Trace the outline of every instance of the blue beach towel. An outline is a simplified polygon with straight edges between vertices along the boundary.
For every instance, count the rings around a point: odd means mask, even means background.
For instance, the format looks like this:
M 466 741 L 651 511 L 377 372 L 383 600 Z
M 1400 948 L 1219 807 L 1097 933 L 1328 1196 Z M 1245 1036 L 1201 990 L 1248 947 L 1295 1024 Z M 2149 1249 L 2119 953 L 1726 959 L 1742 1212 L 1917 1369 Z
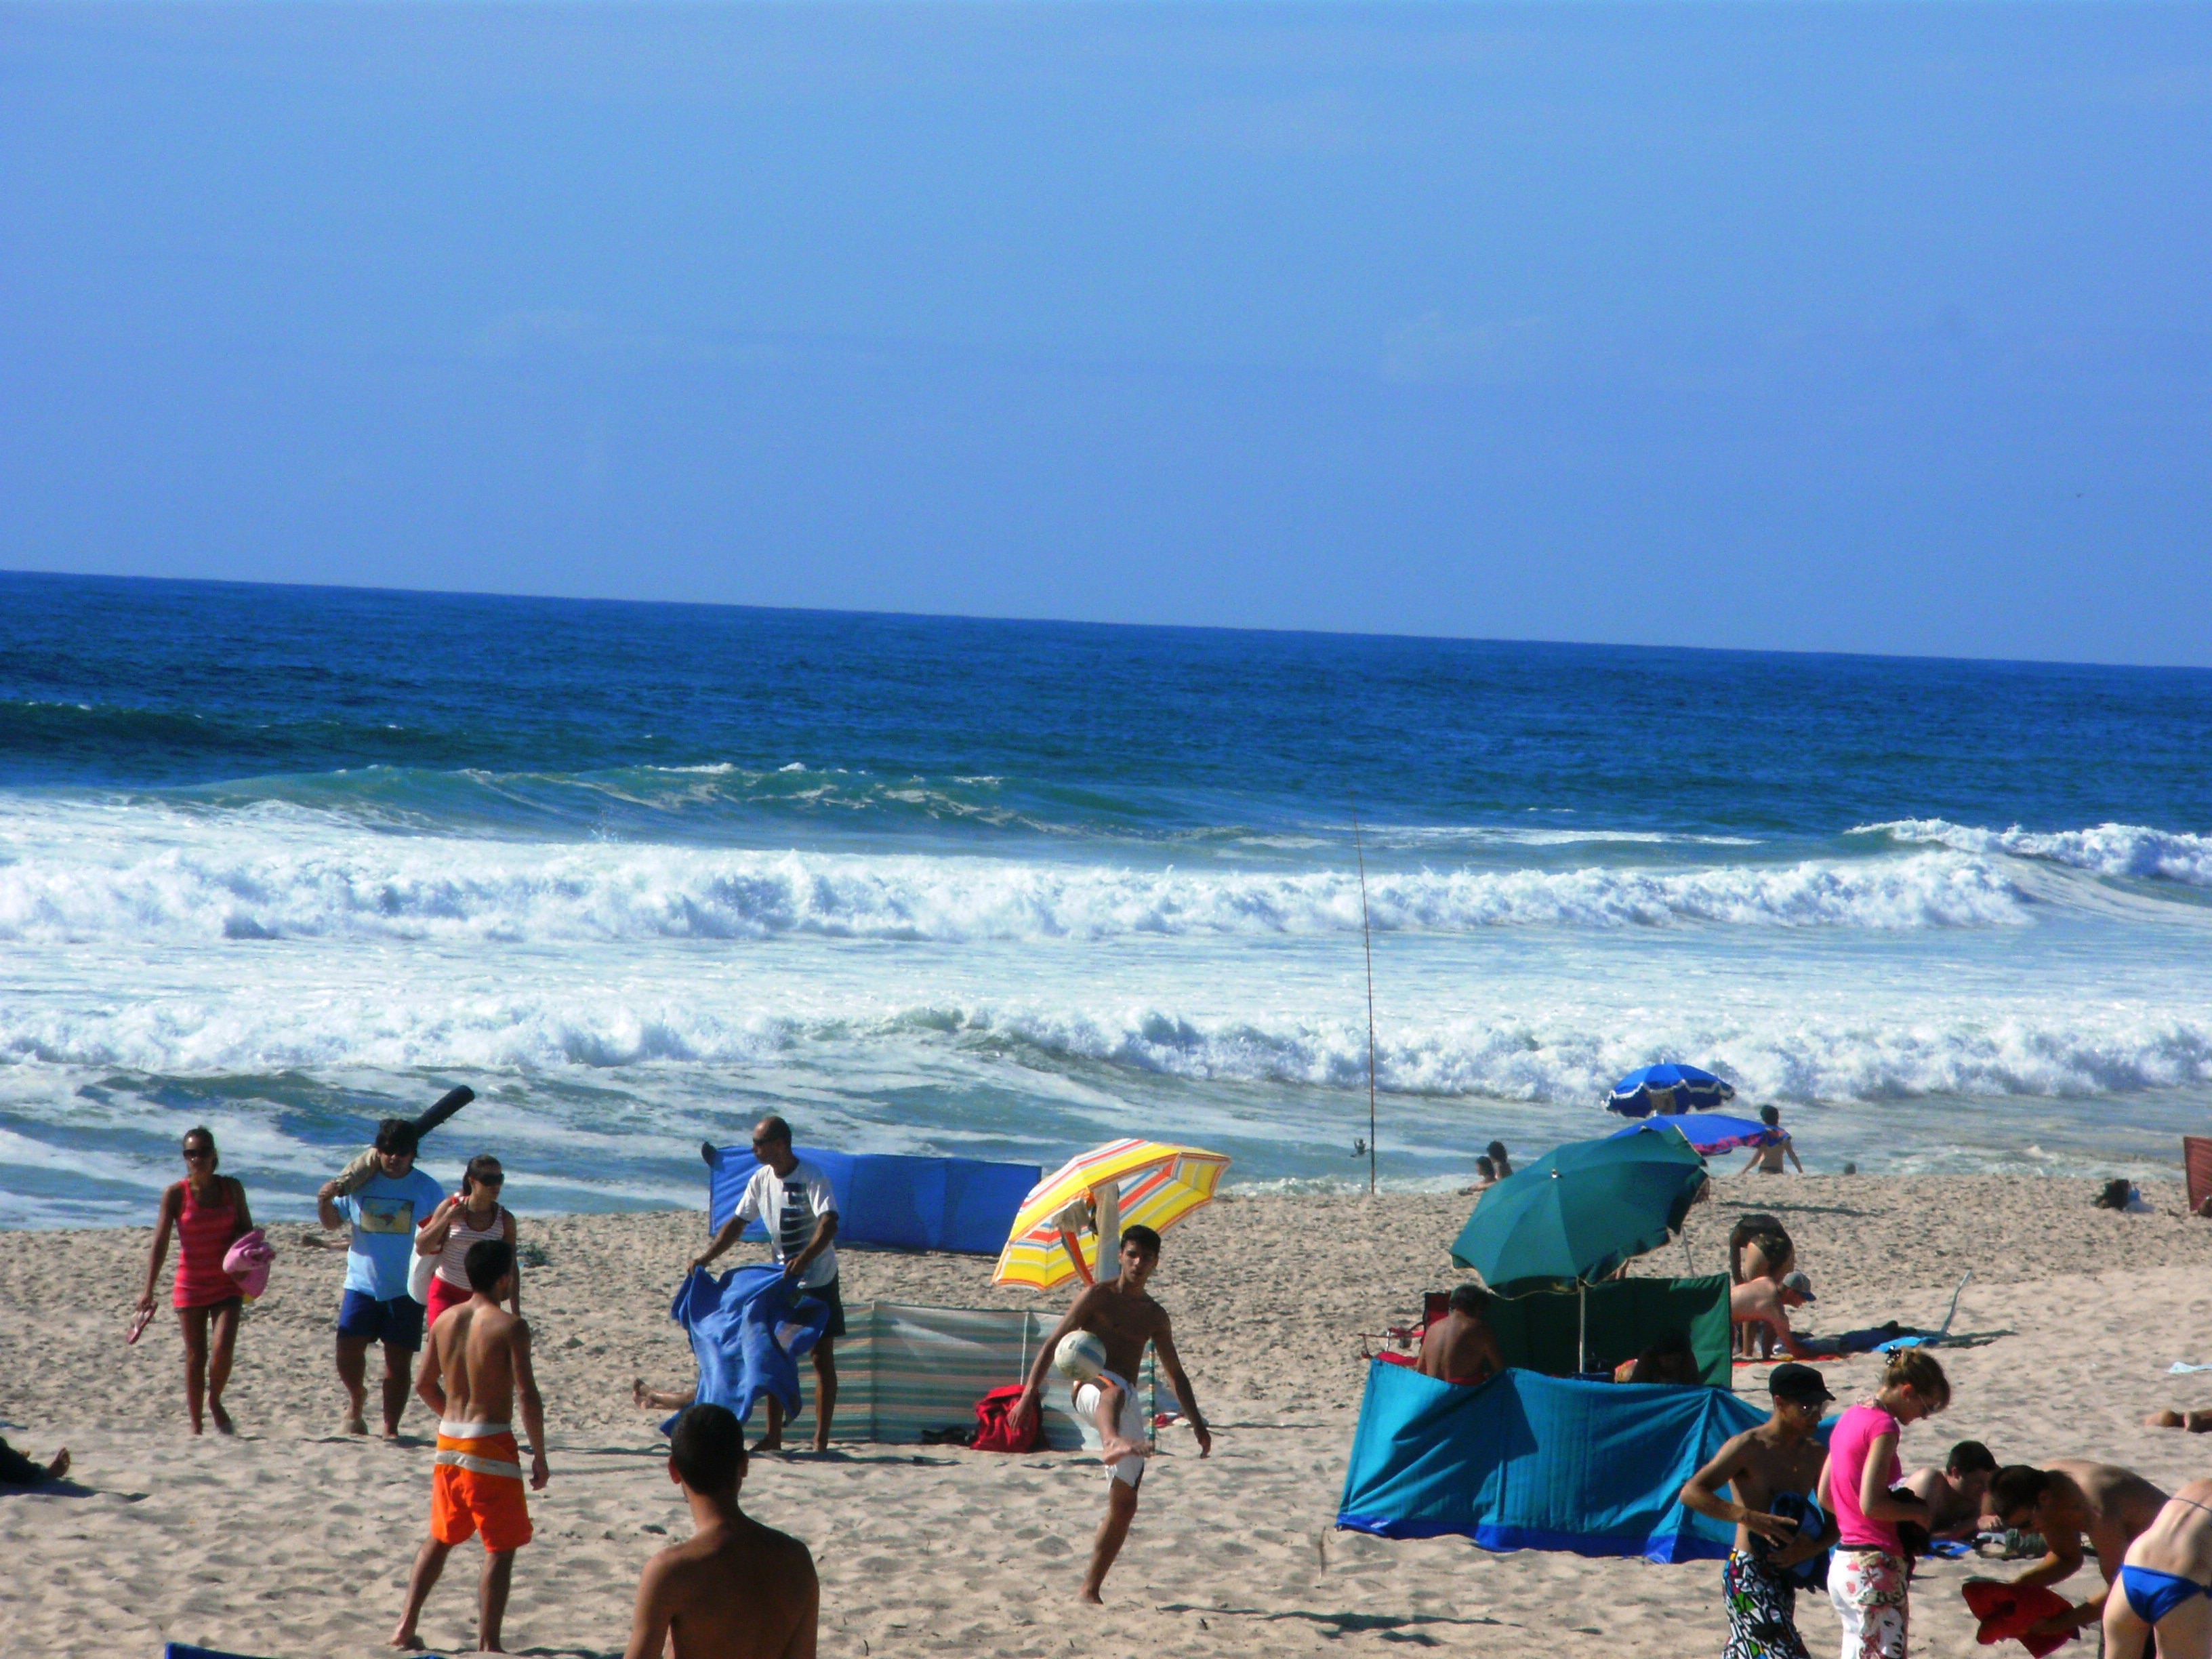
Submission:
M 697 1267 L 688 1275 L 672 1305 L 671 1316 L 686 1328 L 699 1368 L 696 1401 L 726 1406 L 743 1422 L 764 1395 L 778 1399 L 787 1414 L 796 1415 L 801 1402 L 796 1360 L 817 1343 L 829 1321 L 828 1304 L 793 1290 L 781 1268 L 769 1263 L 736 1268 L 718 1279 Z
M 162 1659 L 248 1659 L 247 1656 L 239 1656 L 179 1643 L 171 1642 L 165 1645 Z M 434 1656 L 422 1656 L 422 1659 L 434 1659 Z
M 1439 1382 L 1406 1367 L 1371 1364 L 1338 1517 L 1338 1526 L 1395 1539 L 1461 1534 L 1489 1550 L 1548 1549 L 1594 1556 L 1640 1556 L 1661 1563 L 1725 1558 L 1734 1529 L 1688 1510 L 1679 1503 L 1679 1488 L 1732 1437 L 1766 1419 L 1765 1413 L 1717 1388 L 1619 1384 L 1554 1378 L 1511 1368 L 1477 1389 Z

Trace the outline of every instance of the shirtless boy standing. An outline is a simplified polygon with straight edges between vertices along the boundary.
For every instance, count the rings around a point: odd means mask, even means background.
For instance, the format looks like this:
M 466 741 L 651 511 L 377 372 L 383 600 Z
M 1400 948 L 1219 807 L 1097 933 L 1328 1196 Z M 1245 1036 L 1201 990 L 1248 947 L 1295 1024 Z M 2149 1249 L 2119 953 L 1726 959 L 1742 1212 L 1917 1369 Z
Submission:
M 1040 1349 L 1012 1419 L 1015 1431 L 1025 1436 L 1037 1413 L 1048 1371 L 1062 1339 L 1077 1330 L 1099 1336 L 1106 1349 L 1106 1369 L 1123 1397 L 1120 1440 L 1141 1443 L 1146 1430 L 1133 1385 L 1147 1342 L 1153 1346 L 1204 1456 L 1211 1455 L 1211 1435 L 1173 1344 L 1169 1316 L 1145 1288 L 1158 1263 L 1160 1236 L 1150 1227 L 1133 1224 L 1122 1232 L 1119 1273 L 1084 1291 Z M 1081 1594 L 1085 1601 L 1099 1603 L 1103 1580 L 1125 1542 L 1137 1508 L 1138 1488 L 1146 1463 L 1144 1448 L 1112 1461 L 1107 1514 L 1098 1531 Z M 1101 1390 L 1094 1383 L 1076 1390 L 1076 1407 L 1080 1411 L 1095 1410 Z
M 390 1642 L 394 1648 L 418 1650 L 425 1645 L 416 1632 L 419 1614 L 453 1547 L 480 1533 L 487 1554 L 479 1591 L 479 1651 L 503 1651 L 501 1638 L 515 1552 L 532 1538 L 512 1416 L 518 1389 L 525 1425 L 532 1444 L 530 1486 L 541 1491 L 549 1480 L 542 1403 L 532 1369 L 529 1328 L 524 1320 L 497 1305 L 513 1291 L 514 1249 L 503 1240 L 488 1238 L 471 1246 L 464 1261 L 472 1293 L 469 1301 L 446 1311 L 430 1331 L 416 1391 L 440 1419 L 428 1534 L 413 1565 L 402 1619 Z
M 1452 1290 L 1446 1315 L 1425 1331 L 1416 1366 L 1420 1374 L 1456 1384 L 1480 1385 L 1504 1368 L 1497 1338 L 1483 1319 L 1491 1298 L 1486 1291 L 1472 1283 L 1462 1283 Z
M 2082 1603 L 2038 1622 L 2023 1635 L 2064 1635 L 2100 1621 L 2112 1584 L 2133 1540 L 2151 1525 L 2167 1500 L 2166 1493 L 2142 1477 L 2115 1466 L 2070 1460 L 2054 1462 L 2045 1470 L 2014 1465 L 1999 1470 L 1990 1481 L 1986 1505 L 2006 1526 L 2036 1531 L 2044 1536 L 2049 1554 L 2013 1582 L 2022 1586 L 2051 1585 L 2069 1577 L 2083 1564 L 2085 1536 L 2106 1580 L 2106 1589 Z
M 724 1407 L 705 1403 L 685 1408 L 672 1433 L 669 1474 L 685 1493 L 696 1528 L 692 1538 L 657 1553 L 642 1571 L 626 1659 L 660 1659 L 672 1648 L 673 1659 L 812 1659 L 817 1650 L 819 1580 L 806 1546 L 742 1514 L 737 1500 L 747 1465 L 741 1423 Z
M 1796 1585 L 1788 1571 L 1834 1543 L 1838 1533 L 1832 1516 L 1815 1536 L 1802 1535 L 1796 1519 L 1773 1512 L 1774 1500 L 1786 1492 L 1809 1498 L 1818 1486 L 1826 1455 L 1815 1436 L 1825 1405 L 1833 1398 L 1817 1371 L 1808 1366 L 1787 1362 L 1776 1367 L 1768 1380 L 1773 1410 L 1769 1421 L 1732 1438 L 1680 1492 L 1684 1506 L 1735 1527 L 1735 1543 L 1723 1572 L 1729 1626 L 1726 1659 L 1808 1659 L 1794 1620 Z M 1733 1502 L 1718 1496 L 1723 1485 L 1730 1488 Z
M 2141 1659 L 2148 1638 L 2154 1629 L 2159 1659 L 2212 1659 L 2212 1480 L 2186 1483 L 2128 1548 L 2119 1574 L 2120 1595 L 2107 1595 L 2103 1624 L 2105 1659 Z

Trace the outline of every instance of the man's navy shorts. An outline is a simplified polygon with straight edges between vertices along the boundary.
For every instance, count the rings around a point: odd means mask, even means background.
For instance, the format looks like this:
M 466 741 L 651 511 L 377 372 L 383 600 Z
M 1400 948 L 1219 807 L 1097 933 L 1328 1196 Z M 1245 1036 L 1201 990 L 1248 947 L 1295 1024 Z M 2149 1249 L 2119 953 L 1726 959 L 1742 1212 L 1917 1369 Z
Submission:
M 424 1329 L 425 1306 L 406 1295 L 381 1302 L 365 1291 L 349 1290 L 344 1292 L 337 1327 L 340 1335 L 361 1338 L 410 1352 L 420 1350 Z

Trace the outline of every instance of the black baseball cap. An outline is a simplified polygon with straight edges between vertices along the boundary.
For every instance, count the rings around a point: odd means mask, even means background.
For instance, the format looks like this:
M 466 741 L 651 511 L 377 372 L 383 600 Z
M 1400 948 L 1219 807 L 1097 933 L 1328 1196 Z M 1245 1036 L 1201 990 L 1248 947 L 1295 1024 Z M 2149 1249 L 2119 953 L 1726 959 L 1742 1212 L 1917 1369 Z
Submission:
M 1819 1371 L 1812 1366 L 1790 1361 L 1777 1366 L 1768 1377 L 1768 1388 L 1772 1395 L 1795 1401 L 1829 1401 L 1834 1398 Z

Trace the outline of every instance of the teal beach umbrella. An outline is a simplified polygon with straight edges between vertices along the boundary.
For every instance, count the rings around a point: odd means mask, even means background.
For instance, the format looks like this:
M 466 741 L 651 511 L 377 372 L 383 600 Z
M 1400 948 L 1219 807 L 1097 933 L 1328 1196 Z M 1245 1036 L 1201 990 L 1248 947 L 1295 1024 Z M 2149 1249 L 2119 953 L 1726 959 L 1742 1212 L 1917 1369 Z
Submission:
M 1659 1247 L 1679 1228 L 1708 1178 L 1704 1158 L 1677 1134 L 1639 1133 L 1561 1146 L 1485 1191 L 1450 1251 L 1453 1261 L 1478 1273 L 1492 1291 L 1509 1296 L 1585 1286 L 1604 1279 L 1632 1257 Z

